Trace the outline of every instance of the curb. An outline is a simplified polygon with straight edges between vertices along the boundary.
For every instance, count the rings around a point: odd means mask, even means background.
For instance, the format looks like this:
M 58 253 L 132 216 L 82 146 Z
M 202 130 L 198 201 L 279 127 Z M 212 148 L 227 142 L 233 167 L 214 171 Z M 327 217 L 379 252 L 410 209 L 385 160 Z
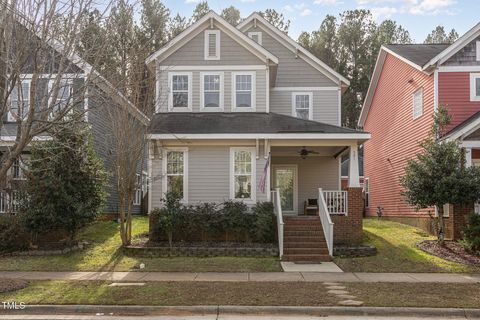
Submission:
M 39 314 L 43 315 L 84 314 L 109 314 L 127 316 L 183 315 L 181 316 L 198 315 L 259 315 L 310 316 L 327 316 L 331 315 L 342 316 L 411 316 L 422 317 L 426 316 L 443 318 L 452 317 L 476 318 L 480 319 L 480 309 L 450 308 L 422 308 L 380 307 L 338 307 L 334 306 L 318 307 L 276 306 L 126 306 L 114 305 L 110 306 L 106 305 L 28 305 L 24 310 L 10 310 L 0 309 L 0 315 L 28 315 Z

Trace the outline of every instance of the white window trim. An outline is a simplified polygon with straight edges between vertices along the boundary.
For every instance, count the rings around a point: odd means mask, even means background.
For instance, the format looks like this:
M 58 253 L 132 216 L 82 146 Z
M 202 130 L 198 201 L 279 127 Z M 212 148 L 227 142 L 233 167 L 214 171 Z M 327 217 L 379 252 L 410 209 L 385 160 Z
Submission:
M 11 172 L 12 180 L 18 181 L 21 180 L 27 180 L 27 178 L 25 175 L 24 171 L 27 167 L 27 164 L 28 158 L 27 158 L 23 156 L 23 158 L 17 158 L 14 162 L 11 167 Z M 17 177 L 15 177 L 15 169 L 16 163 L 18 160 L 19 170 L 19 176 Z
M 200 78 L 199 76 L 200 82 L 200 111 L 211 112 L 219 111 L 223 111 L 224 109 L 224 72 L 200 72 Z M 219 102 L 219 106 L 218 108 L 214 108 L 210 107 L 209 108 L 205 108 L 204 101 L 204 76 L 207 75 L 218 75 L 220 78 L 220 87 Z
M 168 88 L 169 92 L 168 99 L 168 112 L 185 112 L 192 111 L 192 72 L 169 72 L 168 75 Z M 182 76 L 187 74 L 188 78 L 188 106 L 185 108 L 176 107 L 175 109 L 173 106 L 173 76 Z
M 48 102 L 48 107 L 49 109 L 52 105 L 53 95 L 52 97 L 53 91 L 53 84 L 55 83 L 55 79 L 52 79 L 48 81 L 48 93 L 49 97 Z M 60 85 L 60 81 L 65 81 L 70 87 L 69 99 L 70 104 L 73 98 L 73 79 L 71 78 L 61 78 L 59 82 L 59 87 Z M 54 110 L 49 111 L 49 118 L 50 120 L 54 119 L 55 115 Z M 60 91 L 60 87 L 57 93 L 55 104 L 58 103 Z M 66 113 L 69 114 L 73 114 L 73 108 L 72 108 Z
M 207 60 L 220 60 L 220 30 L 205 30 L 204 35 L 204 59 Z M 210 33 L 211 34 L 215 34 L 216 36 L 216 55 L 214 56 L 209 56 L 209 42 L 208 42 Z
M 252 39 L 253 41 L 253 36 L 257 36 L 258 40 L 258 44 L 261 45 L 262 45 L 262 32 L 260 32 L 256 31 L 258 32 L 248 32 L 248 37 Z
M 172 151 L 180 151 L 184 153 L 183 159 L 184 163 L 183 186 L 183 199 L 180 201 L 183 203 L 188 203 L 188 151 L 188 147 L 170 147 L 163 150 L 162 155 L 162 192 L 163 198 L 166 194 L 167 190 L 167 152 Z
M 248 204 L 256 204 L 256 190 L 257 186 L 256 175 L 256 147 L 231 147 L 230 150 L 230 199 L 236 201 L 242 201 Z M 251 190 L 251 197 L 247 199 L 248 198 L 242 199 L 236 199 L 235 196 L 234 161 L 235 157 L 234 156 L 236 151 L 247 151 L 252 153 L 251 158 L 251 165 L 252 169 L 251 176 L 252 183 Z
M 421 88 L 417 90 L 412 94 L 412 114 L 413 120 L 420 118 L 423 114 L 424 105 L 424 101 L 423 88 Z M 415 95 L 417 94 L 420 93 L 421 95 L 421 111 L 417 116 L 415 113 Z
M 233 112 L 254 112 L 256 109 L 256 72 L 248 71 L 244 71 L 246 72 L 232 72 L 231 77 L 232 75 L 232 82 L 231 86 L 232 90 L 232 108 L 231 108 Z M 251 108 L 237 108 L 236 105 L 236 76 L 238 75 L 250 75 L 252 78 L 251 104 Z
M 292 116 L 296 118 L 297 118 L 296 111 L 296 96 L 301 95 L 308 95 L 309 97 L 309 120 L 313 120 L 313 92 L 303 92 L 297 91 L 299 92 L 292 92 Z
M 142 182 L 140 174 L 137 173 L 136 176 L 136 184 L 135 188 L 133 201 L 133 205 L 141 205 L 142 193 Z M 137 195 L 139 195 L 138 199 L 137 200 Z
M 15 117 L 12 113 L 11 110 L 11 99 L 9 96 L 8 107 L 9 105 L 9 110 L 7 116 L 7 122 L 15 122 L 17 121 Z M 24 78 L 20 80 L 20 85 L 25 84 L 23 83 L 28 83 L 29 93 L 28 103 L 30 104 L 30 98 L 31 82 L 31 78 Z M 18 85 L 18 84 L 19 83 L 15 84 Z M 23 101 L 23 96 L 22 99 Z M 21 110 L 24 111 L 26 110 Z M 24 114 L 23 117 L 25 116 Z M 18 96 L 18 93 L 17 94 Z M 17 98 L 18 100 L 18 97 Z
M 476 88 L 475 83 L 476 79 L 480 78 L 480 73 L 470 73 L 470 101 L 480 101 L 480 96 L 477 96 L 476 93 Z
M 476 61 L 480 61 L 480 41 L 476 41 Z
M 450 206 L 451 205 L 447 203 L 447 204 L 444 205 L 444 212 L 443 216 L 445 217 L 449 217 Z M 438 217 L 438 208 L 439 207 L 435 206 L 435 217 Z
M 370 196 L 369 198 L 370 192 L 370 181 L 369 177 L 364 177 L 363 180 L 363 189 L 365 196 L 365 198 L 366 200 L 368 196 L 368 203 L 365 204 L 365 207 L 368 208 L 370 207 Z

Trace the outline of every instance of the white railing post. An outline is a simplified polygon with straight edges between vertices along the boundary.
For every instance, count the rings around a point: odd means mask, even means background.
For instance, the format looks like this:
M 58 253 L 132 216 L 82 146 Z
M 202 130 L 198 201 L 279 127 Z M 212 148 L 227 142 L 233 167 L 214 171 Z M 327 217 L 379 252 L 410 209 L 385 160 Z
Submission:
M 329 210 L 325 201 L 324 193 L 320 187 L 319 190 L 319 197 L 318 201 L 319 209 L 318 213 L 320 218 L 325 237 L 330 257 L 333 256 L 333 230 L 334 224 L 331 219 Z
M 348 195 L 347 191 L 323 191 L 323 194 L 326 205 L 330 214 L 335 214 L 348 215 Z
M 277 223 L 278 241 L 279 250 L 279 254 L 280 260 L 283 256 L 284 228 L 283 215 L 281 205 L 280 191 L 279 188 L 275 188 L 275 189 L 272 193 L 272 199 L 274 207 L 274 211 L 276 216 Z

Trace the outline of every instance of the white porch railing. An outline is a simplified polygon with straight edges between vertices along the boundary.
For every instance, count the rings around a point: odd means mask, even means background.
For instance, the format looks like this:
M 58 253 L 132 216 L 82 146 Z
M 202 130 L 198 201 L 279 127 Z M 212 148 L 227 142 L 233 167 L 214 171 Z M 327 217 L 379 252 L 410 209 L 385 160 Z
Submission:
M 333 255 L 333 238 L 334 224 L 331 219 L 329 209 L 325 200 L 324 193 L 321 188 L 319 188 L 319 202 L 318 200 L 319 209 L 318 211 L 325 237 L 330 257 Z
M 281 205 L 280 191 L 279 188 L 275 188 L 275 189 L 272 193 L 272 199 L 274 207 L 274 211 L 277 218 L 278 241 L 279 251 L 279 257 L 282 258 L 283 256 L 283 252 L 284 230 L 284 226 L 282 210 Z
M 347 191 L 323 191 L 323 194 L 326 205 L 330 214 L 337 215 L 337 214 L 348 215 L 348 195 Z

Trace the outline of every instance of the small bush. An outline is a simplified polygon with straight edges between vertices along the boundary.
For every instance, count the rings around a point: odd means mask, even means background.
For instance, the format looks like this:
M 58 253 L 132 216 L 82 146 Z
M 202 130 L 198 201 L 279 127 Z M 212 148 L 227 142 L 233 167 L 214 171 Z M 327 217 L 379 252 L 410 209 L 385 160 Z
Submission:
M 202 203 L 195 206 L 185 206 L 181 205 L 177 207 L 175 213 L 169 213 L 169 210 L 165 207 L 161 209 L 157 208 L 151 212 L 150 239 L 153 241 L 165 238 L 188 242 L 197 241 L 225 241 L 271 243 L 275 242 L 275 228 L 273 206 L 270 202 L 260 202 L 250 209 L 244 202 L 228 201 L 222 204 L 208 203 Z
M 0 216 L 0 254 L 10 252 L 19 251 L 27 248 L 26 233 L 24 229 L 15 216 L 5 215 Z
M 476 214 L 471 214 L 467 216 L 467 222 L 463 232 L 464 234 L 464 240 L 462 243 L 467 251 L 476 252 L 480 251 L 480 215 Z

